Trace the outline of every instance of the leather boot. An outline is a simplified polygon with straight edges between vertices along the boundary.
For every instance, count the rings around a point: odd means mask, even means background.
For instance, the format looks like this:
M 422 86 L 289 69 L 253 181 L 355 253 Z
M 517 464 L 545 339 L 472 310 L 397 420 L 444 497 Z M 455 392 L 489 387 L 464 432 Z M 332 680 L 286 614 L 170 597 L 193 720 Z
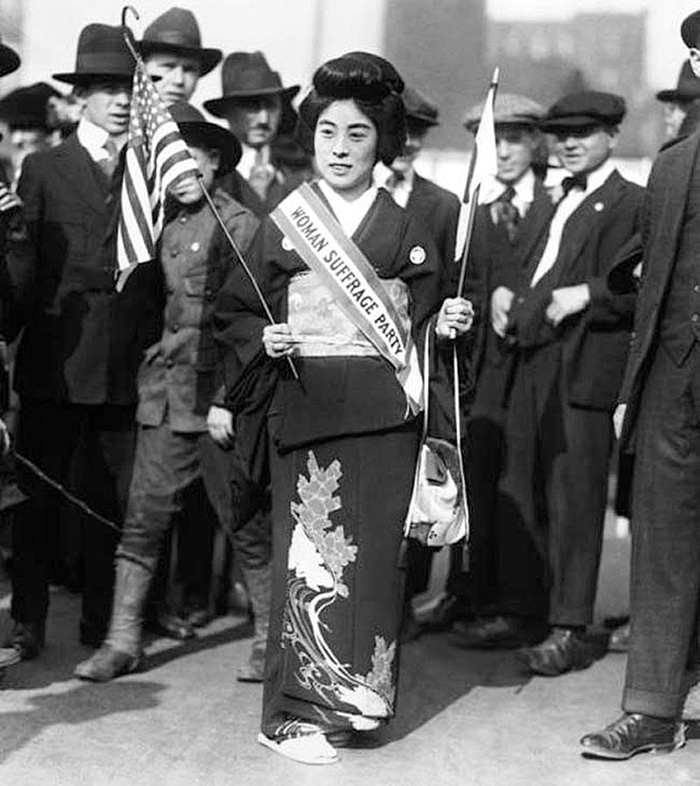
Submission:
M 98 682 L 105 682 L 136 670 L 140 662 L 141 654 L 141 634 L 143 611 L 151 582 L 157 563 L 156 559 L 126 557 L 122 555 L 117 558 L 114 604 L 109 631 L 104 644 L 87 660 L 77 665 L 73 674 L 80 679 Z
M 237 675 L 237 681 L 259 683 L 263 681 L 271 601 L 271 585 L 272 577 L 271 564 L 257 568 L 244 568 L 243 570 L 253 610 L 254 620 L 254 636 L 248 663 L 239 669 Z

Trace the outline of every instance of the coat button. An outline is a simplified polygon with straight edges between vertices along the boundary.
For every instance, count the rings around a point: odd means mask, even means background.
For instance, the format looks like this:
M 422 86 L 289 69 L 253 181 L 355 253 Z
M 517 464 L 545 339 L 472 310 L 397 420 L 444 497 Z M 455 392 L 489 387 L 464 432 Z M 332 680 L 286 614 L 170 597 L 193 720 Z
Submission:
M 168 358 L 165 364 L 167 368 L 171 368 L 174 366 L 174 362 L 172 358 Z
M 178 331 L 180 326 L 178 324 L 174 324 L 171 326 L 171 330 L 173 333 L 177 333 Z
M 171 257 L 175 257 L 179 255 L 179 253 L 180 253 L 178 248 L 174 248 L 170 250 L 170 253 Z
M 700 314 L 699 316 L 697 313 L 695 313 L 691 316 L 691 320 L 693 323 L 697 323 L 700 318 Z

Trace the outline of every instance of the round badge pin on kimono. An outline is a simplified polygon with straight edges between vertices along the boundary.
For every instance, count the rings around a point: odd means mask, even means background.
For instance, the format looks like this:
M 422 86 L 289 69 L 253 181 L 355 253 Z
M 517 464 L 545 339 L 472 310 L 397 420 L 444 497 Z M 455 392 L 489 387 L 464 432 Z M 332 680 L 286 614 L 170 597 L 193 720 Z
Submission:
M 282 239 L 281 243 L 282 247 L 285 251 L 291 251 L 295 248 L 293 244 L 285 234 Z
M 409 253 L 409 261 L 414 265 L 420 265 L 424 263 L 426 259 L 426 253 L 424 248 L 417 245 L 412 248 Z

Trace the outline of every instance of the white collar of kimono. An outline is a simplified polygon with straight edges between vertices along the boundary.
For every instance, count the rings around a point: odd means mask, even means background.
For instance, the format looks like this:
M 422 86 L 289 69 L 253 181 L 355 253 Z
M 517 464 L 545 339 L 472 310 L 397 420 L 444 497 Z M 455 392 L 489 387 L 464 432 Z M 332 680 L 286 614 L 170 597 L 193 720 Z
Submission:
M 374 202 L 378 191 L 377 187 L 373 185 L 359 197 L 352 201 L 347 201 L 331 188 L 324 180 L 319 180 L 319 186 L 324 196 L 328 202 L 346 235 L 350 238 L 357 229 Z

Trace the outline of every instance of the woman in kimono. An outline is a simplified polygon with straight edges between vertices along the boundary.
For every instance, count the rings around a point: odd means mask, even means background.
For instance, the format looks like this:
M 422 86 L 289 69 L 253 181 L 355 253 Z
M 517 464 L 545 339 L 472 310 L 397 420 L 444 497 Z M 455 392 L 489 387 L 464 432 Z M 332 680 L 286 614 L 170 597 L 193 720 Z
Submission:
M 271 324 L 240 265 L 225 286 L 219 309 L 223 332 L 242 366 L 250 362 L 262 345 L 267 355 L 278 360 L 280 376 L 268 413 L 273 507 L 273 596 L 268 643 L 261 743 L 287 757 L 309 763 L 331 763 L 338 758 L 335 746 L 352 732 L 374 730 L 394 714 L 397 672 L 397 642 L 402 608 L 403 576 L 398 566 L 403 526 L 409 503 L 420 436 L 420 362 L 425 332 L 430 323 L 431 344 L 467 332 L 471 323 L 471 304 L 459 298 L 439 302 L 439 258 L 427 231 L 415 224 L 386 191 L 373 186 L 372 171 L 378 159 L 390 163 L 402 150 L 405 137 L 401 78 L 387 61 L 367 53 L 353 53 L 321 65 L 300 108 L 300 137 L 315 157 L 320 180 L 301 186 L 263 223 L 247 257 L 276 322 Z M 391 350 L 404 345 L 404 362 L 392 365 Z M 299 375 L 291 373 L 289 359 Z

